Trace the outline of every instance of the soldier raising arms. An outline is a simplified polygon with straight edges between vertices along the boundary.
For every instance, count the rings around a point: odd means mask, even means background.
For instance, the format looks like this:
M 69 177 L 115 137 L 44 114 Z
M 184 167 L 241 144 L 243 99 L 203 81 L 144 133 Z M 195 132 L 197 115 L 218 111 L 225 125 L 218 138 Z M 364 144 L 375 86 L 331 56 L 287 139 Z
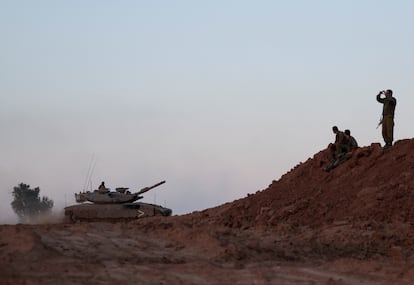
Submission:
M 385 91 L 380 91 L 376 98 L 378 102 L 383 104 L 382 121 L 381 119 L 382 129 L 382 135 L 385 143 L 384 148 L 388 148 L 388 147 L 392 146 L 393 139 L 394 119 L 394 115 L 396 104 L 396 99 L 393 95 L 393 91 L 389 89 Z M 385 98 L 380 97 L 384 93 Z

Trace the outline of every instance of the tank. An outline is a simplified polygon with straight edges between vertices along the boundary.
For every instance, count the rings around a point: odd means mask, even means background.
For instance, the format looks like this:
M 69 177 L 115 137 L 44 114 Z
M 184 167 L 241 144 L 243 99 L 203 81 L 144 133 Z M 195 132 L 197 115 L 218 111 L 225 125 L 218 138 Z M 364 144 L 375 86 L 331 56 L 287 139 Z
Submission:
M 81 204 L 65 207 L 65 213 L 66 218 L 69 222 L 84 221 L 103 221 L 130 220 L 154 216 L 169 216 L 172 214 L 172 210 L 161 206 L 137 201 L 143 198 L 142 194 L 165 183 L 165 181 L 163 181 L 148 187 L 142 188 L 139 192 L 132 193 L 128 190 L 129 188 L 120 187 L 116 188 L 116 191 L 111 191 L 102 183 L 97 190 L 77 193 L 75 194 L 76 202 Z

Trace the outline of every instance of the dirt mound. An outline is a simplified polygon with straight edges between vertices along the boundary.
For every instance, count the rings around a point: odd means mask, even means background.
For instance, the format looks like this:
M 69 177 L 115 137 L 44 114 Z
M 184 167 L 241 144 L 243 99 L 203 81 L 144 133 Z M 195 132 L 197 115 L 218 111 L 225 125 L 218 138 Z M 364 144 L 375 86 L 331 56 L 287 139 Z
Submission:
M 239 200 L 204 212 L 218 225 L 254 232 L 271 233 L 262 235 L 260 244 L 266 248 L 256 248 L 260 251 L 273 250 L 275 256 L 293 260 L 349 258 L 361 259 L 398 257 L 405 260 L 414 256 L 414 231 L 412 227 L 414 220 L 414 193 L 414 139 L 398 141 L 392 148 L 384 150 L 378 143 L 354 151 L 348 160 L 329 172 L 324 171 L 324 167 L 331 163 L 328 149 L 321 151 L 305 162 L 298 165 L 264 190 Z
M 392 148 L 384 150 L 378 143 L 358 149 L 352 154 L 349 160 L 327 173 L 322 169 L 330 163 L 328 150 L 321 151 L 305 162 L 298 165 L 278 180 L 273 182 L 267 189 L 245 198 L 234 202 L 225 212 L 221 213 L 223 219 L 229 226 L 244 227 L 259 226 L 274 226 L 281 222 L 315 227 L 328 223 L 367 221 L 378 223 L 400 222 L 409 223 L 414 222 L 414 212 L 412 208 L 414 200 L 414 139 L 398 141 Z

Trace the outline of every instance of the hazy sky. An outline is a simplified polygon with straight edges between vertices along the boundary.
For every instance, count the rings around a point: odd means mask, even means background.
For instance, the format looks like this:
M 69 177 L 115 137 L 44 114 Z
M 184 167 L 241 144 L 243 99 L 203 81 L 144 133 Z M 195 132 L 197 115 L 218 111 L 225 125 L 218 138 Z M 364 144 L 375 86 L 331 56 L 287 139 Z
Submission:
M 91 178 L 94 188 L 103 180 L 109 188 L 124 186 L 136 190 L 163 180 L 167 183 L 146 195 L 144 201 L 157 203 L 172 208 L 176 215 L 205 209 L 238 199 L 262 189 L 295 166 L 326 147 L 333 140 L 332 125 L 351 130 L 361 146 L 382 141 L 380 128 L 376 129 L 382 106 L 374 99 L 379 90 L 392 89 L 397 100 L 395 140 L 413 137 L 414 105 L 414 85 L 412 79 L 414 40 L 414 2 L 409 0 L 289 1 L 209 1 L 43 0 L 0 0 L 0 188 L 0 224 L 17 221 L 10 206 L 12 188 L 22 182 L 41 189 L 41 194 L 55 201 L 55 212 L 74 202 L 73 193 L 83 190 L 91 161 L 96 164 Z

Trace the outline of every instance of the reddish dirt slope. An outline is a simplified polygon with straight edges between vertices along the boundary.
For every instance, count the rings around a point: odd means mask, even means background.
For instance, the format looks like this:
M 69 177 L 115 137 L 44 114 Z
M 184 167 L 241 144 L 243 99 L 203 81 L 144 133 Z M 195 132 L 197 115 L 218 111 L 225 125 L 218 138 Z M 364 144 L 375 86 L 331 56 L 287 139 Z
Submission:
M 398 141 L 392 149 L 383 150 L 379 144 L 375 144 L 356 150 L 350 159 L 328 173 L 322 170 L 329 162 L 329 154 L 327 150 L 319 152 L 311 159 L 298 165 L 279 180 L 272 183 L 269 188 L 256 194 L 232 203 L 228 210 L 222 214 L 224 219 L 235 217 L 234 221 L 229 221 L 229 225 L 236 226 L 251 226 L 258 225 L 270 227 L 281 222 L 286 222 L 315 227 L 328 223 L 345 221 L 349 222 L 366 221 L 381 223 L 387 223 L 397 221 L 407 223 L 414 223 L 414 140 Z

